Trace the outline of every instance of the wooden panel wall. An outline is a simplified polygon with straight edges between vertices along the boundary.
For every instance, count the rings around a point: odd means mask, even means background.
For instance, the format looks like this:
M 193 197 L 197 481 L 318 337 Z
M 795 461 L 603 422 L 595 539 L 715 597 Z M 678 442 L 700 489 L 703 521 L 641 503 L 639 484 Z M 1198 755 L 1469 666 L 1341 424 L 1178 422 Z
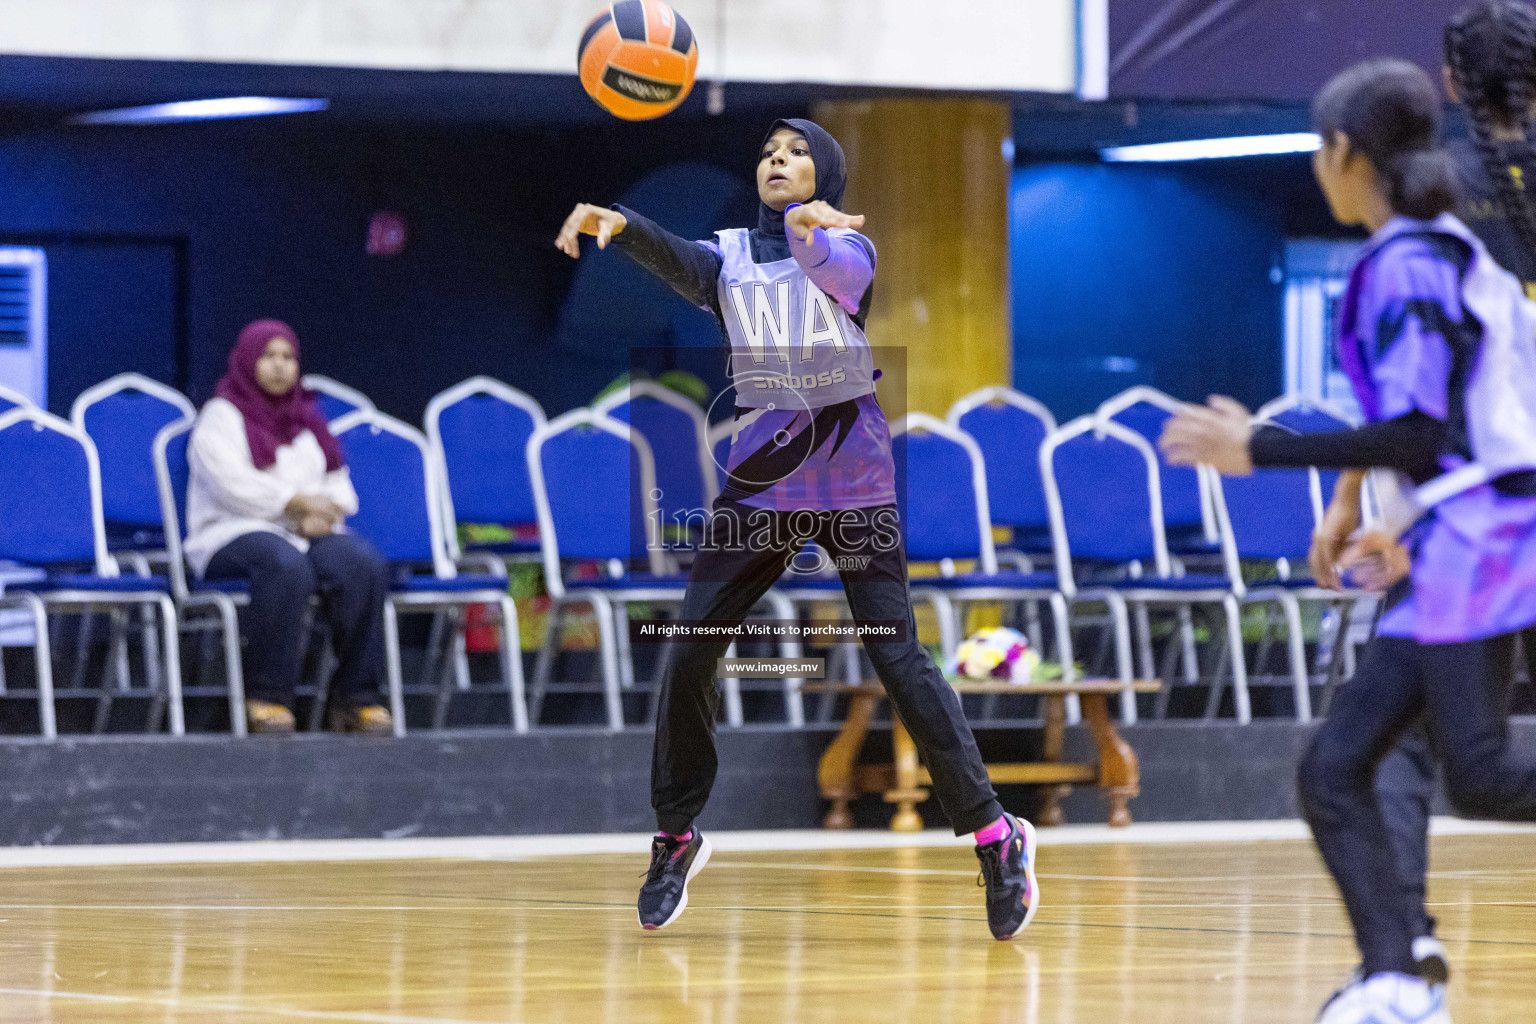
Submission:
M 1008 195 L 1010 167 L 1002 155 L 1003 141 L 1011 132 L 1011 115 L 1006 103 L 967 99 L 894 99 L 817 104 L 812 116 L 842 143 L 849 161 L 850 179 L 845 208 L 868 218 L 864 231 L 876 244 L 878 259 L 874 304 L 867 329 L 872 346 L 906 348 L 907 411 L 925 411 L 942 417 L 954 400 L 981 386 L 1011 382 Z M 893 417 L 900 411 L 889 402 L 886 409 Z M 881 387 L 883 403 L 891 389 Z

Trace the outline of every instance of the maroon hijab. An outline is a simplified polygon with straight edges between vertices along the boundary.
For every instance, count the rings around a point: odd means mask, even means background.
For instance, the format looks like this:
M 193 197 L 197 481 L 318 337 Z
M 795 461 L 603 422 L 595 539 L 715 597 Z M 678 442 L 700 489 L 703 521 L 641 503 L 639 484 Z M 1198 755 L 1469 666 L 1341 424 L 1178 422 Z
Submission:
M 344 465 L 341 453 L 312 394 L 297 383 L 284 396 L 272 397 L 259 385 L 256 374 L 256 365 L 272 338 L 280 337 L 290 342 L 296 361 L 300 352 L 298 339 L 292 328 L 282 321 L 269 319 L 253 322 L 243 329 L 228 357 L 227 371 L 217 384 L 216 395 L 234 404 L 242 414 L 253 463 L 260 470 L 274 465 L 277 448 L 289 443 L 305 429 L 311 431 L 325 453 L 327 471 L 336 471 Z

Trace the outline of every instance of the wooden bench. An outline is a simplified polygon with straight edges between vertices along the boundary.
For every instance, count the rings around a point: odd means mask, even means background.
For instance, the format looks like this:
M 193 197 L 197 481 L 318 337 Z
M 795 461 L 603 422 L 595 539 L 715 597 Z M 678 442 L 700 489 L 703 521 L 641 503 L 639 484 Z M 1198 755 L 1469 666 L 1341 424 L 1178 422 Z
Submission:
M 1139 768 L 1135 753 L 1115 729 L 1107 702 L 1126 688 L 1119 680 L 1089 679 L 1066 684 L 955 683 L 957 693 L 1041 697 L 1044 724 L 1043 761 L 1030 763 L 996 763 L 985 766 L 993 783 L 1044 785 L 1044 802 L 1036 824 L 1055 826 L 1064 820 L 1058 801 L 1076 784 L 1092 784 L 1104 789 L 1109 802 L 1109 826 L 1124 827 L 1132 822 L 1127 802 L 1139 793 Z M 893 714 L 893 764 L 860 764 L 858 759 L 877 706 L 887 695 L 877 682 L 853 686 L 838 684 L 807 684 L 802 691 L 845 694 L 851 699 L 843 728 L 820 759 L 818 780 L 822 796 L 832 802 L 823 824 L 828 829 L 851 829 L 849 802 L 866 793 L 881 793 L 884 800 L 897 806 L 890 827 L 897 832 L 917 832 L 924 827 L 915 805 L 927 799 L 931 776 L 919 763 L 915 746 L 904 725 Z M 1098 751 L 1098 764 L 1062 763 L 1067 695 L 1078 695 L 1083 719 L 1091 731 Z M 1159 680 L 1135 681 L 1134 692 L 1149 693 L 1162 689 Z

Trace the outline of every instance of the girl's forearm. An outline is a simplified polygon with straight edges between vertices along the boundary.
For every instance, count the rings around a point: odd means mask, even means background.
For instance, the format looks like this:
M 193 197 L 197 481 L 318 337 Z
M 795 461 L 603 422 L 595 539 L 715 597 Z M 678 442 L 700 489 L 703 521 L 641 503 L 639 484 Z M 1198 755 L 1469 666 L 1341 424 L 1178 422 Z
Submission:
M 1336 507 L 1343 511 L 1353 511 L 1355 518 L 1358 520 L 1362 502 L 1362 491 L 1366 470 L 1351 469 L 1341 472 L 1336 482 L 1329 508 Z
M 857 311 L 860 301 L 873 279 L 874 269 L 871 254 L 857 238 L 844 235 L 833 236 L 821 227 L 814 228 L 808 238 L 801 240 L 786 221 L 785 233 L 791 253 L 801 268 L 816 286 L 850 313 Z

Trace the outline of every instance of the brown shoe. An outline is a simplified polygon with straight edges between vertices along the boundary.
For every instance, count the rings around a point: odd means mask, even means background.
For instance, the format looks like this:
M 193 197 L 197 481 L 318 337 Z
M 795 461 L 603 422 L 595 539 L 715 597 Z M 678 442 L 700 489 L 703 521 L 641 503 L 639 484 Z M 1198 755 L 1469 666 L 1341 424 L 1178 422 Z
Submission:
M 252 734 L 292 734 L 295 730 L 295 719 L 292 711 L 282 705 L 266 701 L 250 699 L 245 702 L 248 732 Z
M 393 732 L 393 722 L 389 711 L 381 705 L 370 705 L 351 709 L 334 709 L 330 715 L 330 724 L 332 731 L 370 735 L 385 735 Z

